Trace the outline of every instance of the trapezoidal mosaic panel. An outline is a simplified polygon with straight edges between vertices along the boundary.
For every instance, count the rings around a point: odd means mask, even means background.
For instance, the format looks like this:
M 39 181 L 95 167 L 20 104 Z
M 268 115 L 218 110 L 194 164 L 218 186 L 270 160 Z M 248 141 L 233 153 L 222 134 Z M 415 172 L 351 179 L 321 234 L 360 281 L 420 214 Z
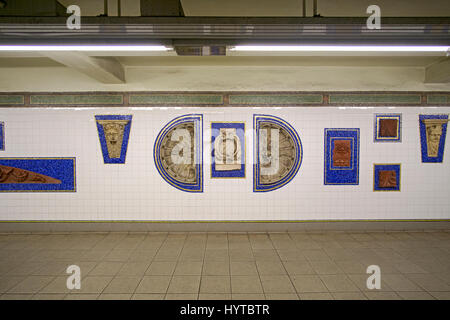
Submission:
M 358 128 L 346 129 L 333 129 L 325 128 L 325 149 L 324 153 L 325 157 L 324 166 L 324 185 L 359 185 L 359 142 L 360 132 Z
M 203 116 L 200 114 L 190 114 L 177 117 L 163 127 L 156 139 L 154 147 L 154 159 L 156 167 L 159 173 L 164 180 L 177 189 L 187 192 L 203 192 Z
M 295 176 L 299 170 L 302 160 L 303 152 L 300 138 L 297 132 L 289 123 L 282 119 L 271 115 L 262 115 L 254 114 L 254 128 L 255 132 L 254 139 L 254 192 L 264 192 L 276 190 L 289 183 Z
M 211 174 L 211 178 L 245 178 L 245 163 L 246 159 L 245 144 L 245 123 L 241 122 L 211 122 L 211 145 L 212 151 Z
M 121 164 L 125 163 L 126 156 L 131 127 L 132 115 L 99 115 L 95 116 L 104 162 L 106 164 Z
M 0 192 L 49 192 L 76 191 L 76 169 L 75 158 L 0 158 Z
M 422 163 L 442 163 L 444 154 L 445 142 L 447 129 L 448 115 L 419 115 L 420 137 L 421 147 Z

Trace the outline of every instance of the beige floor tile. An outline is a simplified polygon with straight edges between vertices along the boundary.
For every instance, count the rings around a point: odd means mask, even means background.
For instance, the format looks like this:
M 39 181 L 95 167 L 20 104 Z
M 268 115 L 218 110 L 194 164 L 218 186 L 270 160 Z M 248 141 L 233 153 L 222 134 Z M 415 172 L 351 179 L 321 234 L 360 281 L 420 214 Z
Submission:
M 203 275 L 230 275 L 230 265 L 228 261 L 224 262 L 210 261 L 205 261 L 203 265 L 203 272 L 202 270 Z
M 125 262 L 122 267 L 117 274 L 117 276 L 143 276 L 148 268 L 150 264 L 147 262 Z
M 165 300 L 197 300 L 198 298 L 198 293 L 169 293 L 165 295 Z
M 23 276 L 2 276 L 4 277 L 0 277 L 0 293 L 4 293 L 21 282 L 27 277 Z
M 233 293 L 232 296 L 232 300 L 266 300 L 265 296 L 264 294 L 260 294 L 240 293 Z
M 317 250 L 302 250 L 300 251 L 303 256 L 309 261 L 329 261 L 331 260 L 324 250 L 319 249 Z
M 421 291 L 419 292 L 409 292 L 406 291 L 402 292 L 397 292 L 397 293 L 402 299 L 407 300 L 436 300 L 436 298 L 432 295 L 426 292 Z
M 142 294 L 136 293 L 132 296 L 131 300 L 164 300 L 165 294 Z
M 136 293 L 166 293 L 170 282 L 171 278 L 170 276 L 144 276 L 136 290 Z
M 293 286 L 289 277 L 285 275 L 280 275 L 282 276 L 276 275 L 261 275 L 261 281 L 263 289 L 263 290 L 266 294 L 269 293 L 291 293 L 295 294 L 296 292 Z
M 297 294 L 291 293 L 267 293 L 265 294 L 266 300 L 299 300 L 299 298 Z
M 71 290 L 71 292 L 84 294 L 86 293 L 90 294 L 93 293 L 101 293 L 107 286 L 111 281 L 114 278 L 111 276 L 88 276 L 81 279 L 81 288 L 78 290 Z
M 293 275 L 295 276 L 290 276 L 295 288 L 298 293 L 321 292 L 326 292 L 328 291 L 326 287 L 323 283 L 319 276 L 313 275 Z
M 47 263 L 43 262 L 25 262 L 27 263 L 22 263 L 16 267 L 11 269 L 6 275 L 7 276 L 26 276 L 30 275 L 36 270 L 41 268 Z
M 66 294 L 35 294 L 34 296 L 33 294 L 32 300 L 64 300 Z
M 330 275 L 343 274 L 343 272 L 336 263 L 332 261 L 328 261 L 324 260 L 325 261 L 321 261 L 317 260 L 319 261 L 310 261 L 311 266 L 316 273 L 322 275 Z
M 300 300 L 334 300 L 333 296 L 330 293 L 326 292 L 318 292 L 314 293 L 298 293 Z
M 124 262 L 128 260 L 131 255 L 132 251 L 128 250 L 117 250 L 115 249 L 111 251 L 104 257 L 103 261 L 113 261 Z
M 280 256 L 279 256 L 277 251 L 273 249 L 254 249 L 253 251 L 253 255 L 256 261 L 271 261 L 280 262 Z
M 99 294 L 69 294 L 65 296 L 64 300 L 97 300 L 97 299 L 99 296 Z
M 235 276 L 238 275 L 258 275 L 258 271 L 256 265 L 256 263 L 252 261 L 231 261 L 230 263 L 231 275 Z
M 333 292 L 354 292 L 359 291 L 358 289 L 350 279 L 345 275 L 321 275 L 320 277 L 322 281 L 328 289 L 328 291 Z
M 150 264 L 150 265 L 148 269 L 146 270 L 145 274 L 148 275 L 172 275 L 174 272 L 176 265 L 176 261 L 155 261 Z
M 230 259 L 230 254 L 228 250 L 224 249 L 216 249 L 214 250 L 206 250 L 205 253 L 205 257 L 204 255 L 205 262 L 213 261 L 220 262 L 229 261 Z
M 433 275 L 429 274 L 409 274 L 405 276 L 422 288 L 427 291 L 450 291 L 450 285 L 446 284 L 444 281 L 437 277 Z
M 285 261 L 283 263 L 286 270 L 289 275 L 314 274 L 316 274 L 309 262 L 305 261 L 306 262 L 300 261 Z
M 98 298 L 98 300 L 131 300 L 132 294 L 120 294 L 102 293 Z
M 103 261 L 105 262 L 99 262 L 93 270 L 89 272 L 89 276 L 114 276 L 119 272 L 123 265 L 123 263 L 121 262 L 109 262 Z
M 142 278 L 140 277 L 121 276 L 119 277 L 115 277 L 108 285 L 103 292 L 104 293 L 124 294 L 133 293 L 139 284 Z
M 358 291 L 359 292 L 333 292 L 331 293 L 333 296 L 335 300 L 367 300 L 367 298 L 362 292 Z
M 246 249 L 242 248 L 238 248 L 234 249 L 230 249 L 229 252 L 229 257 L 231 261 L 242 262 L 254 261 L 255 259 L 253 252 L 250 247 Z
M 394 292 L 384 292 L 380 291 L 374 292 L 376 291 L 373 291 L 369 292 L 364 292 L 364 293 L 370 301 L 371 300 L 401 300 L 401 297 Z
M 198 293 L 199 291 L 200 280 L 200 276 L 173 276 L 170 283 L 167 293 Z
M 226 293 L 231 293 L 231 280 L 229 276 L 204 276 L 201 278 L 200 293 L 217 293 L 221 294 Z
M 421 288 L 413 282 L 401 274 L 389 274 L 383 275 L 382 273 L 382 278 L 386 283 L 392 290 L 397 292 L 400 291 L 422 291 L 422 288 Z
M 261 275 L 283 275 L 287 274 L 283 264 L 279 261 L 258 261 L 257 259 L 256 263 L 258 272 Z
M 206 293 L 200 293 L 198 299 L 199 300 L 231 300 L 231 294 L 229 293 L 222 294 Z
M 287 250 L 277 250 L 279 256 L 282 261 L 306 261 L 306 259 L 299 250 L 295 249 L 291 249 Z
M 261 285 L 260 278 L 257 276 L 232 276 L 231 278 L 232 292 L 233 294 L 240 293 L 263 293 L 262 287 Z
M 0 296 L 0 300 L 31 300 L 33 296 L 33 294 L 4 294 Z
M 8 293 L 16 293 L 27 294 L 36 293 L 38 292 L 52 281 L 55 278 L 52 276 L 29 276 L 10 289 L 9 288 Z
M 78 259 L 81 261 L 102 261 L 104 257 L 108 254 L 110 250 L 90 250 L 86 252 Z
M 40 293 L 51 294 L 66 294 L 70 293 L 75 290 L 71 290 L 67 288 L 67 282 L 68 276 L 57 276 L 47 285 L 42 289 L 41 288 Z
M 201 275 L 202 273 L 203 262 L 189 261 L 179 261 L 175 269 L 174 275 Z
M 334 261 L 340 270 L 341 270 L 345 273 L 350 274 L 362 274 L 366 273 L 368 267 L 357 261 L 351 260 L 336 260 Z
M 450 300 L 450 291 L 444 292 L 432 292 L 434 291 L 428 293 L 432 295 L 432 296 L 439 300 Z
M 134 251 L 133 251 L 129 257 L 128 261 L 131 262 L 144 262 L 148 263 L 152 261 L 157 253 L 157 249 L 148 249 L 146 250 L 142 249 L 138 249 Z

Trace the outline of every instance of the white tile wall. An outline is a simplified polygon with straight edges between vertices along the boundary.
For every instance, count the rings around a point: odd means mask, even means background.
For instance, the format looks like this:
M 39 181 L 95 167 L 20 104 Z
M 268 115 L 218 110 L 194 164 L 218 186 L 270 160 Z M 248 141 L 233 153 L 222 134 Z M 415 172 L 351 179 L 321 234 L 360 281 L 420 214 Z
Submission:
M 450 113 L 449 107 L 427 108 L 414 107 L 338 108 L 317 107 L 313 108 L 177 108 L 154 108 L 106 108 L 0 109 L 0 120 L 6 123 L 7 150 L 0 152 L 0 157 L 16 157 L 75 156 L 77 160 L 77 193 L 0 193 L 0 220 L 294 220 L 339 219 L 450 219 L 450 157 L 445 155 L 443 164 L 421 163 L 418 114 Z M 157 172 L 153 159 L 154 140 L 162 127 L 173 118 L 187 113 L 202 113 L 204 117 L 204 193 L 196 194 L 179 191 L 165 182 Z M 276 115 L 288 121 L 299 133 L 303 146 L 303 161 L 298 174 L 289 184 L 275 191 L 266 193 L 252 193 L 253 173 L 252 167 L 253 151 L 253 113 Z M 360 182 L 358 186 L 323 186 L 324 128 L 361 128 L 360 163 Z M 247 130 L 246 155 L 247 163 L 245 179 L 210 179 L 210 121 L 245 121 Z M 133 114 L 126 164 L 104 165 L 94 118 L 98 114 Z M 373 113 L 403 113 L 402 143 L 373 143 Z M 373 192 L 373 163 L 402 163 L 402 192 Z M 445 154 L 450 152 L 448 136 Z

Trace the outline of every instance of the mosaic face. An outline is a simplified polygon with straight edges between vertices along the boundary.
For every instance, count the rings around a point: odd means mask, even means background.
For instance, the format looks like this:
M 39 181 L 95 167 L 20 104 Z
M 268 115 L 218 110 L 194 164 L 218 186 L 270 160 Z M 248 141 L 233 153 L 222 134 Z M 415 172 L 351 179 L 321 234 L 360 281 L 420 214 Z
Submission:
M 108 153 L 110 158 L 120 158 L 121 154 L 123 138 L 125 126 L 127 123 L 127 121 L 113 120 L 102 121 L 103 128 L 105 133 L 105 138 L 107 145 Z
M 442 126 L 440 125 L 430 125 L 432 126 L 427 126 L 426 131 L 427 129 L 427 140 L 428 156 L 433 157 L 437 157 L 439 149 L 440 140 L 442 135 Z

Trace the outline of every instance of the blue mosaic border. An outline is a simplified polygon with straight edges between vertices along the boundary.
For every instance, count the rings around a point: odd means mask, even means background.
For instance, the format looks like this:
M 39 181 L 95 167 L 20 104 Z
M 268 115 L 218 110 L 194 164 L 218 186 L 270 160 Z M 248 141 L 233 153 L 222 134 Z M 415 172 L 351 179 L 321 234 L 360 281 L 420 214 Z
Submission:
M 401 164 L 374 164 L 374 170 L 373 187 L 373 191 L 381 191 L 385 192 L 392 191 L 400 191 L 401 189 Z M 396 173 L 397 179 L 397 183 L 396 187 L 388 188 L 382 188 L 378 187 L 379 179 L 379 177 L 378 172 L 381 170 L 394 170 Z
M 324 131 L 324 170 L 324 185 L 359 185 L 359 161 L 360 139 L 360 128 L 338 128 L 334 129 L 330 128 L 325 128 Z M 344 138 L 344 140 L 349 138 L 353 139 L 353 143 L 351 145 L 352 149 L 351 168 L 333 168 L 332 165 L 332 143 L 331 145 L 332 138 Z
M 0 158 L 0 165 L 8 166 L 30 171 L 57 179 L 61 180 L 61 184 L 44 184 L 32 183 L 28 184 L 24 183 L 0 183 L 0 192 L 76 192 L 76 157 L 68 158 L 29 158 L 23 157 L 25 158 Z
M 104 161 L 105 164 L 125 164 L 127 150 L 129 139 L 131 129 L 132 115 L 96 115 L 95 117 L 97 126 L 100 143 Z M 108 153 L 104 130 L 102 125 L 98 123 L 98 120 L 128 120 L 128 122 L 124 129 L 123 142 L 122 140 L 121 154 L 120 158 L 110 158 Z
M 419 115 L 420 140 L 421 145 L 421 149 L 422 163 L 442 163 L 443 161 L 444 152 L 446 136 L 447 128 L 447 123 L 442 125 L 442 134 L 441 138 L 437 157 L 428 157 L 427 150 L 426 131 L 426 127 L 422 120 L 427 119 L 448 119 L 448 115 Z
M 212 158 L 211 167 L 211 178 L 245 178 L 246 151 L 245 128 L 245 122 L 211 122 L 211 160 Z M 242 161 L 240 170 L 224 171 L 215 171 L 215 165 L 214 146 L 215 140 L 220 133 L 220 128 L 236 128 L 236 133 L 241 142 L 241 159 Z
M 199 193 L 203 192 L 203 114 L 189 114 L 187 115 L 183 115 L 174 119 L 168 123 L 162 128 L 157 137 L 154 146 L 154 160 L 156 168 L 163 179 L 174 187 L 182 191 L 194 193 Z M 180 124 L 188 122 L 194 122 L 196 135 L 196 150 L 197 166 L 197 184 L 189 184 L 178 181 L 171 177 L 165 170 L 161 162 L 160 155 L 160 150 L 162 141 L 165 136 L 171 129 Z
M 392 113 L 387 114 L 375 114 L 374 117 L 374 142 L 401 142 L 402 140 L 402 114 L 394 113 Z M 397 137 L 379 137 L 378 134 L 379 132 L 378 119 L 394 119 L 398 120 L 398 126 Z
M 4 151 L 5 149 L 5 126 L 4 122 L 0 122 L 0 151 Z
M 266 192 L 278 189 L 289 183 L 297 174 L 301 165 L 303 158 L 303 150 L 301 140 L 296 130 L 286 121 L 278 117 L 270 115 L 260 114 L 254 114 L 253 117 L 254 141 L 254 157 L 253 192 Z M 282 179 L 276 183 L 270 184 L 261 184 L 259 180 L 260 165 L 259 142 L 259 131 L 261 122 L 267 122 L 279 125 L 289 133 L 295 144 L 296 152 L 295 161 L 291 171 Z

